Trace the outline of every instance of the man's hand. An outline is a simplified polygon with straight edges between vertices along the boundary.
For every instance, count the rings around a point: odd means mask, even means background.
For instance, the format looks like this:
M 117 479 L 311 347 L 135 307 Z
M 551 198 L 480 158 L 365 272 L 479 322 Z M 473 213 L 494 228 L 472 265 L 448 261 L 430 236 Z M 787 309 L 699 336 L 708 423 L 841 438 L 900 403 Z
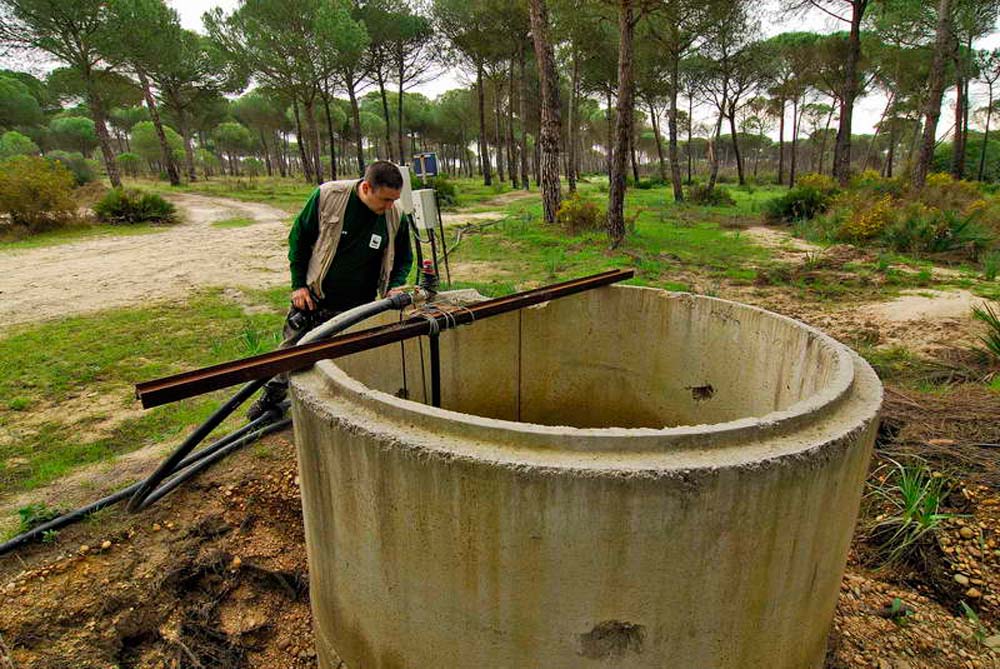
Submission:
M 302 311 L 310 311 L 315 310 L 316 306 L 311 293 L 307 287 L 303 287 L 292 292 L 291 297 L 291 301 L 294 307 Z
M 406 292 L 403 287 L 396 287 L 388 290 L 385 297 L 391 297 L 398 294 Z

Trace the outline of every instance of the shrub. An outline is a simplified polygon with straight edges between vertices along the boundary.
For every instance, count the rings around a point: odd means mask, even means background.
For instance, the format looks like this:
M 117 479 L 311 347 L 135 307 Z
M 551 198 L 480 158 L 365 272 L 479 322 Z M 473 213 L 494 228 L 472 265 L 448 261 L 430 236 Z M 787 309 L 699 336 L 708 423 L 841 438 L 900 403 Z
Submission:
M 66 223 L 76 215 L 76 208 L 72 196 L 74 181 L 73 176 L 61 163 L 48 161 L 39 157 L 17 156 L 6 161 L 0 165 L 0 210 L 9 216 L 12 223 L 27 228 L 32 232 Z
M 458 203 L 458 195 L 456 185 L 443 176 L 437 176 L 424 179 L 416 179 L 413 184 L 413 189 L 428 188 L 432 188 L 436 191 L 439 205 L 443 208 L 455 207 Z
M 144 222 L 157 223 L 173 223 L 176 219 L 176 210 L 174 206 L 159 195 L 135 189 L 116 188 L 109 191 L 94 207 L 95 214 L 103 221 L 114 224 L 131 224 Z
M 597 203 L 592 200 L 581 198 L 577 193 L 562 200 L 560 207 L 557 213 L 557 222 L 559 226 L 571 234 L 576 234 L 583 232 L 602 228 L 606 214 Z
M 812 173 L 808 173 L 799 177 L 796 181 L 796 187 L 816 190 L 825 193 L 834 193 L 838 190 L 838 186 L 832 177 L 822 174 Z
M 949 174 L 939 173 L 933 173 L 927 177 L 924 188 L 920 191 L 918 196 L 919 200 L 928 206 L 945 211 L 953 211 L 966 213 L 973 204 L 983 198 L 978 187 L 973 182 L 955 180 Z
M 51 160 L 58 161 L 72 173 L 77 186 L 81 186 L 97 179 L 97 170 L 95 161 L 86 159 L 81 153 L 70 153 L 65 151 L 55 150 L 47 153 L 46 157 Z
M 851 214 L 841 226 L 838 234 L 842 239 L 856 241 L 871 239 L 879 235 L 893 222 L 894 202 L 892 196 L 886 195 L 872 203 L 856 200 L 851 209 Z
M 764 210 L 766 219 L 771 222 L 778 222 L 789 223 L 804 220 L 808 220 L 826 211 L 831 201 L 831 193 L 811 187 L 798 186 L 790 190 L 784 195 L 766 203 Z
M 685 196 L 687 201 L 694 204 L 712 206 L 735 206 L 736 203 L 727 189 L 715 187 L 710 189 L 708 186 L 694 185 L 689 188 Z
M 39 147 L 28 137 L 16 131 L 9 131 L 0 136 L 0 159 L 6 158 L 18 155 L 39 155 Z
M 965 215 L 952 211 L 943 211 L 918 203 L 911 203 L 896 214 L 895 221 L 882 232 L 882 239 L 885 244 L 897 251 L 913 253 L 939 253 L 963 251 L 974 259 L 989 246 L 993 236 L 975 222 L 975 214 Z
M 975 305 L 972 309 L 974 318 L 981 321 L 987 325 L 987 333 L 980 338 L 986 350 L 996 361 L 1000 361 L 1000 309 L 994 309 L 993 305 L 984 302 L 982 305 Z

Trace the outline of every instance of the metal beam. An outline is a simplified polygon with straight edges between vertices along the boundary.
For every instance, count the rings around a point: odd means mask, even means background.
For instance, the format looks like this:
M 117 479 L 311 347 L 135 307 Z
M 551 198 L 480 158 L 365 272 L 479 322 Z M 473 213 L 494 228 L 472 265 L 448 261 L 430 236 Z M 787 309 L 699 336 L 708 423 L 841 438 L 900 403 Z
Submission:
M 322 359 L 331 359 L 363 351 L 468 323 L 632 278 L 635 271 L 618 269 L 505 296 L 446 313 L 417 315 L 401 322 L 342 335 L 326 340 L 212 366 L 137 384 L 136 394 L 145 409 L 209 392 L 239 383 L 305 368 Z

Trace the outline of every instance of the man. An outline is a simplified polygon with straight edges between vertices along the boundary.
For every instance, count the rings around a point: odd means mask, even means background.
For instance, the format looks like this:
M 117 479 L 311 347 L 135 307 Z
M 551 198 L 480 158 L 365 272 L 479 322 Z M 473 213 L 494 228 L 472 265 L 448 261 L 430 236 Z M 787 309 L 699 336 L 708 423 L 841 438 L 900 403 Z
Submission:
M 284 326 L 282 348 L 290 347 L 307 331 L 337 314 L 373 300 L 377 294 L 384 296 L 395 293 L 406 282 L 413 260 L 408 231 L 409 221 L 397 203 L 404 183 L 399 167 L 387 161 L 376 161 L 368 166 L 363 179 L 327 182 L 315 190 L 296 219 L 289 234 L 289 258 L 292 288 L 291 307 Z M 246 417 L 253 420 L 282 401 L 287 393 L 287 376 L 280 375 L 267 383 L 263 393 L 250 407 Z

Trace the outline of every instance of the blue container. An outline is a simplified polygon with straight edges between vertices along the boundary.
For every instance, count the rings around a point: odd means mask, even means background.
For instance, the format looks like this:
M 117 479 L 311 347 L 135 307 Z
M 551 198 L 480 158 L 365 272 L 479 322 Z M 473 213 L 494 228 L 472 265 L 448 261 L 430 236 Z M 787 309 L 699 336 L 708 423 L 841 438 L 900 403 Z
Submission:
M 422 177 L 432 177 L 438 175 L 438 165 L 436 153 L 430 152 L 424 153 L 414 154 L 412 167 L 416 175 Z

